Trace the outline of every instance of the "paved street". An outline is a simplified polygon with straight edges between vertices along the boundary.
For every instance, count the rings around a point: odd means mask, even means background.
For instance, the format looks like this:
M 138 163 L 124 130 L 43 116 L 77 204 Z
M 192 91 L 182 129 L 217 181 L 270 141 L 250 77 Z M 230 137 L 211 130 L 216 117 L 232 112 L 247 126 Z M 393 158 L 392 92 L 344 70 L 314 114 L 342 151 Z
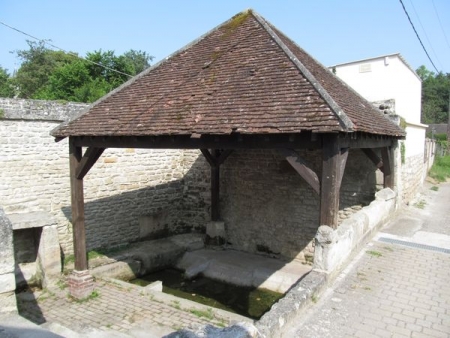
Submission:
M 335 282 L 293 326 L 286 328 L 282 337 L 450 337 L 450 235 L 450 183 L 440 184 L 437 192 L 431 189 L 432 185 L 426 183 L 420 196 L 404 210 L 368 243 Z
M 76 301 L 67 296 L 67 289 L 48 291 L 25 292 L 17 297 L 21 316 L 35 323 L 40 324 L 63 337 L 77 338 L 100 337 L 141 337 L 152 338 L 160 337 L 182 328 L 194 328 L 198 326 L 209 324 L 220 327 L 229 325 L 231 321 L 243 321 L 243 317 L 206 306 L 159 292 L 151 293 L 146 292 L 140 287 L 120 281 L 114 281 L 96 280 L 96 287 L 98 296 L 82 302 Z M 3 335 L 2 328 L 10 330 L 9 323 L 0 317 L 0 337 L 23 337 L 11 335 Z M 51 333 L 48 337 L 55 337 Z

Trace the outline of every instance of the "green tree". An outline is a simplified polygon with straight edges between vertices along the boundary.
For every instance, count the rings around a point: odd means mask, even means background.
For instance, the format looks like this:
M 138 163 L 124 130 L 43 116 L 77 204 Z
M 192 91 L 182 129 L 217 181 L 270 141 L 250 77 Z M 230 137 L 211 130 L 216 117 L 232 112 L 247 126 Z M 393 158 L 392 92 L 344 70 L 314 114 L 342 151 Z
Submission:
M 0 97 L 13 97 L 14 95 L 14 86 L 10 77 L 6 69 L 0 67 Z
M 417 73 L 422 80 L 422 122 L 427 124 L 434 123 L 447 123 L 448 121 L 449 98 L 450 88 L 450 73 L 445 74 L 441 72 L 437 74 L 426 69 L 426 66 L 422 66 L 417 69 Z
M 70 101 L 80 101 L 76 94 L 77 89 L 83 86 L 84 84 L 92 81 L 86 66 L 86 61 L 80 59 L 74 62 L 62 65 L 56 68 L 49 77 L 46 86 L 42 87 L 34 96 L 35 98 L 40 99 L 53 100 L 62 99 Z
M 16 77 L 11 80 L 18 91 L 19 97 L 50 100 L 64 100 L 82 102 L 92 102 L 100 98 L 144 69 L 148 68 L 153 57 L 142 51 L 131 50 L 119 56 L 115 55 L 114 51 L 95 51 L 87 54 L 85 59 L 79 58 L 76 54 L 50 50 L 45 47 L 45 42 L 41 41 L 37 43 L 28 41 L 29 49 L 15 52 L 23 61 L 17 73 Z M 0 77 L 0 85 L 4 82 Z
M 144 51 L 138 51 L 131 49 L 123 54 L 123 55 L 126 59 L 130 61 L 133 67 L 133 74 L 138 74 L 140 73 L 149 67 L 150 67 L 150 62 L 155 58 Z
M 54 51 L 47 48 L 44 41 L 35 42 L 31 41 L 27 41 L 30 49 L 16 51 L 17 56 L 22 59 L 22 63 L 15 76 L 14 82 L 18 90 L 18 96 L 22 98 L 36 98 L 35 94 L 43 89 L 47 85 L 49 78 L 56 68 L 60 67 L 61 65 L 73 62 L 78 58 L 72 54 L 71 54 L 60 51 Z
M 130 60 L 123 56 L 116 56 L 114 51 L 109 51 L 103 52 L 101 50 L 90 53 L 87 53 L 86 60 L 90 61 L 87 65 L 91 77 L 95 79 L 99 78 L 103 79 L 110 84 L 112 89 L 118 86 L 129 79 L 131 76 L 135 75 L 133 66 Z

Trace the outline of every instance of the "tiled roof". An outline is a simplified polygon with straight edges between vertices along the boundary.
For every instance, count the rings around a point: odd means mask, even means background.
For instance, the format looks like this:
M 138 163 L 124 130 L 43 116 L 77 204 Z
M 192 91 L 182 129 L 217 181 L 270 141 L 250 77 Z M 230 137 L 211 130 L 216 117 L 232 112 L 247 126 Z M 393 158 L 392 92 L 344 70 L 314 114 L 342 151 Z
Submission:
M 257 14 L 250 10 L 237 15 L 171 56 L 134 78 L 100 100 L 78 118 L 53 130 L 52 135 L 56 137 L 79 136 L 132 136 L 210 134 L 232 134 L 295 133 L 303 131 L 324 132 L 350 132 L 355 131 L 394 136 L 403 136 L 403 131 L 392 123 L 370 104 L 294 43 Z

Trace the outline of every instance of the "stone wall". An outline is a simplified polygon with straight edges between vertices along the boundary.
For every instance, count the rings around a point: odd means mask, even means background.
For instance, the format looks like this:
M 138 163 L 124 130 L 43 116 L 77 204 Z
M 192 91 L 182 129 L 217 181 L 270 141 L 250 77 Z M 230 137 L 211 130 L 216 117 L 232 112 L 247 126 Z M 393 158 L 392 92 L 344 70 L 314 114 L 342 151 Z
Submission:
M 297 259 L 306 263 L 310 263 L 314 254 L 313 240 L 318 228 L 319 214 L 319 197 L 279 153 L 269 150 L 240 150 L 232 153 L 223 165 L 221 173 L 221 216 L 226 226 L 229 244 L 236 249 L 252 252 L 264 253 L 289 259 Z M 360 150 L 350 150 L 342 184 L 340 209 L 345 209 L 355 205 L 367 205 L 373 200 L 376 186 L 375 167 Z M 321 151 L 309 151 L 303 150 L 298 152 L 320 176 L 322 159 Z
M 147 238 L 162 236 L 172 233 L 186 232 L 194 228 L 204 227 L 208 208 L 203 200 L 208 179 L 204 177 L 199 177 L 197 168 L 207 163 L 194 151 L 166 150 L 107 149 L 85 178 L 84 190 L 85 194 L 86 212 L 87 250 L 100 247 L 110 247 Z M 81 104 L 64 104 L 44 101 L 0 99 L 0 108 L 4 116 L 0 121 L 0 200 L 7 214 L 26 213 L 41 211 L 49 212 L 56 221 L 61 245 L 65 253 L 72 253 L 72 241 L 68 148 L 67 139 L 56 143 L 49 133 L 54 128 L 64 119 L 72 118 L 88 106 Z M 194 188 L 193 182 L 199 181 L 199 185 Z M 186 179 L 190 182 L 188 186 L 184 185 Z
M 401 167 L 402 199 L 403 203 L 408 203 L 414 199 L 420 188 L 426 175 L 427 171 L 427 164 L 424 160 L 424 154 L 419 154 L 412 156 L 404 158 L 404 163 L 402 163 Z

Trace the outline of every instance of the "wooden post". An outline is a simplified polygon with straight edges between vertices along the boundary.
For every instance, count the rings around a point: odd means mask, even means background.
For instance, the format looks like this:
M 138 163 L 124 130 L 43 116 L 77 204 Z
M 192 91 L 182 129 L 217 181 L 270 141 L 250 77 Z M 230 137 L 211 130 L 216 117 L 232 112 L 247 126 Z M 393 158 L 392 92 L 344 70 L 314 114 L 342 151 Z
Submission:
M 382 160 L 383 164 L 384 184 L 384 188 L 390 187 L 388 188 L 394 189 L 394 165 L 393 156 L 392 152 L 393 152 L 391 147 L 383 147 L 381 150 Z
M 214 165 L 211 165 L 211 221 L 218 221 L 220 217 L 219 200 L 220 202 L 220 164 L 216 162 Z M 218 150 L 213 150 L 213 155 L 216 160 L 219 156 Z
M 83 179 L 77 179 L 77 170 L 82 158 L 82 148 L 74 145 L 73 141 L 70 137 L 69 142 L 70 179 L 71 185 L 71 205 L 72 215 L 73 235 L 73 239 L 75 262 L 75 270 L 79 271 L 83 271 L 88 269 L 86 250 L 85 218 L 84 213 Z
M 322 169 L 320 215 L 320 225 L 327 225 L 336 230 L 338 223 L 339 199 L 339 192 L 347 155 L 346 149 L 341 156 L 338 134 L 334 135 L 323 135 L 323 156 Z
M 233 151 L 229 149 L 221 151 L 217 149 L 212 149 L 211 152 L 207 149 L 200 149 L 208 163 L 210 164 L 211 180 L 211 221 L 218 221 L 220 218 L 219 200 L 220 194 L 220 166 Z

